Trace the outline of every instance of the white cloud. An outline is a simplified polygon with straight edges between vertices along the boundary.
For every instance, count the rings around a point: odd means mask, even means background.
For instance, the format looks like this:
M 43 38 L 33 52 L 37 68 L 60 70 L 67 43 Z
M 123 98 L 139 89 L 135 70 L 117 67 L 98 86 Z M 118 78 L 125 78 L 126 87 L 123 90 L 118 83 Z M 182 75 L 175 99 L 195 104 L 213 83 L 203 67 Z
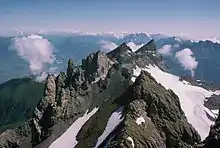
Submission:
M 162 48 L 158 49 L 158 52 L 163 55 L 165 56 L 169 56 L 172 55 L 172 46 L 170 45 L 164 45 Z
M 42 82 L 46 80 L 47 76 L 51 73 L 55 76 L 58 76 L 59 73 L 57 71 L 58 67 L 50 67 L 48 71 L 46 72 L 42 72 L 38 74 L 35 78 L 35 81 L 40 82 Z
M 17 51 L 18 55 L 23 59 L 28 62 L 29 66 L 29 68 L 32 74 L 39 74 L 44 71 L 44 66 L 47 64 L 51 64 L 55 61 L 55 57 L 53 53 L 53 49 L 54 49 L 51 43 L 46 39 L 38 35 L 29 35 L 31 36 L 27 36 L 17 37 L 13 39 L 13 47 L 12 49 Z
M 197 68 L 198 62 L 194 56 L 192 51 L 190 50 L 192 49 L 187 48 L 182 50 L 178 52 L 177 52 L 175 57 L 176 57 L 182 66 L 185 70 L 189 70 L 190 71 L 192 76 L 196 75 L 195 74 L 195 69 Z
M 44 81 L 44 79 L 45 81 L 48 75 L 48 73 L 44 72 L 42 72 L 42 73 L 38 75 L 35 79 L 35 81 L 40 82 Z
M 107 41 L 103 40 L 99 42 L 99 44 L 102 50 L 105 50 L 103 51 L 108 52 L 116 48 L 117 48 L 118 45 L 112 42 Z
M 142 44 L 138 45 L 132 42 L 128 42 L 130 43 L 127 43 L 127 47 L 128 45 L 132 50 L 134 52 L 143 46 L 145 44 Z

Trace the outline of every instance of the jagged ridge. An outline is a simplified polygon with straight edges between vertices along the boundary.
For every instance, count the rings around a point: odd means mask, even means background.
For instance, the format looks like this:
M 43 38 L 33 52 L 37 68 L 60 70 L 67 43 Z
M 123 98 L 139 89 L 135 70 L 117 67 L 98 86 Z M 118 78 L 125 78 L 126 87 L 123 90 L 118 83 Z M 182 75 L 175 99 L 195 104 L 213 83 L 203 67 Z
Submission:
M 190 147 L 196 142 L 200 140 L 198 134 L 187 121 L 182 110 L 177 96 L 172 91 L 168 91 L 155 81 L 148 73 L 144 72 L 139 76 L 133 85 L 131 79 L 134 75 L 134 68 L 137 66 L 144 69 L 146 65 L 155 65 L 166 71 L 166 67 L 163 62 L 161 56 L 156 53 L 156 45 L 152 39 L 150 42 L 135 52 L 134 52 L 124 43 L 114 50 L 106 54 L 100 51 L 90 54 L 87 58 L 82 61 L 82 65 L 75 65 L 70 59 L 66 73 L 61 72 L 57 77 L 50 75 L 48 77 L 43 97 L 35 109 L 33 118 L 22 126 L 14 130 L 5 132 L 0 138 L 0 146 L 5 147 L 10 147 L 13 145 L 22 147 L 28 145 L 31 147 L 47 147 L 58 137 L 65 131 L 67 127 L 88 110 L 89 111 L 95 107 L 99 107 L 99 111 L 89 119 L 77 135 L 78 143 L 77 147 L 94 147 L 98 138 L 102 133 L 108 121 L 109 116 L 120 106 L 124 106 L 123 116 L 125 120 L 104 141 L 101 146 L 108 143 L 109 147 L 132 147 L 131 140 L 128 136 L 132 136 L 135 147 L 156 147 L 160 146 L 175 147 Z M 142 125 L 136 125 L 135 120 L 141 116 Z M 22 134 L 18 129 L 27 129 L 26 134 Z M 7 137 L 13 137 L 8 139 Z

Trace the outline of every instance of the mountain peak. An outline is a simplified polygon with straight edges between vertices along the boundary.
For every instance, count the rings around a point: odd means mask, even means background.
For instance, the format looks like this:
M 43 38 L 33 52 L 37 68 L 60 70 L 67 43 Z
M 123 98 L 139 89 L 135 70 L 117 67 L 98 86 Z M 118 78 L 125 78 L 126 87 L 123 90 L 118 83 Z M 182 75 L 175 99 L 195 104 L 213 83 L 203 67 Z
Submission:
M 115 50 L 120 52 L 131 51 L 132 53 L 132 49 L 128 46 L 127 45 L 124 41 L 122 44 L 118 46 Z
M 108 58 L 113 59 L 119 62 L 123 59 L 120 58 L 125 58 L 127 59 L 131 53 L 133 53 L 131 48 L 127 46 L 127 45 L 124 41 L 122 44 L 117 47 L 117 48 L 113 50 L 108 53 L 107 54 Z
M 146 44 L 136 51 L 136 53 L 141 52 L 152 51 L 156 51 L 156 44 L 153 38 L 152 40 L 151 40 Z
M 94 81 L 95 79 L 102 78 L 104 79 L 105 75 L 106 76 L 109 69 L 112 66 L 113 62 L 107 57 L 105 53 L 99 50 L 99 51 L 96 52 L 91 54 L 85 59 L 82 62 L 82 66 L 85 71 L 84 74 L 86 78 L 90 82 Z

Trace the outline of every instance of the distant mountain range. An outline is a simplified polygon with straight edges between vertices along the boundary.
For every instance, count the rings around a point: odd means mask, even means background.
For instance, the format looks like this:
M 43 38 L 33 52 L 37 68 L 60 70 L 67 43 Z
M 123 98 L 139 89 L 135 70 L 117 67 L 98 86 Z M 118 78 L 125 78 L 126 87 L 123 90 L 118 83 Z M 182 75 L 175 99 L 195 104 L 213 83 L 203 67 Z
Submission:
M 51 64 L 45 64 L 43 71 L 47 72 L 51 72 L 51 68 L 57 70 L 54 72 L 64 71 L 66 67 L 65 63 L 71 58 L 77 63 L 80 63 L 80 60 L 90 53 L 100 49 L 103 50 L 100 42 L 104 41 L 108 43 L 112 46 L 111 50 L 121 43 L 126 42 L 132 48 L 136 49 L 146 43 L 152 39 L 156 40 L 157 49 L 162 49 L 165 45 L 169 45 L 170 49 L 172 54 L 168 56 L 166 55 L 162 55 L 165 61 L 168 66 L 171 73 L 181 76 L 191 75 L 191 72 L 183 67 L 175 56 L 177 52 L 182 50 L 188 48 L 192 51 L 193 55 L 192 55 L 198 63 L 195 69 L 195 75 L 196 79 L 201 79 L 207 81 L 214 82 L 220 84 L 220 80 L 219 76 L 220 72 L 220 60 L 219 62 L 218 57 L 220 50 L 220 44 L 210 41 L 195 41 L 184 39 L 180 37 L 170 37 L 163 34 L 155 34 L 149 35 L 145 33 L 125 33 L 121 35 L 112 33 L 101 33 L 97 34 L 76 32 L 71 34 L 68 33 L 60 35 L 56 34 L 41 34 L 41 36 L 48 40 L 54 48 L 53 53 L 57 60 Z M 19 57 L 15 50 L 10 50 L 12 47 L 14 37 L 1 37 L 0 40 L 0 73 L 0 82 L 8 80 L 12 78 L 21 77 L 32 74 L 29 68 L 29 63 Z

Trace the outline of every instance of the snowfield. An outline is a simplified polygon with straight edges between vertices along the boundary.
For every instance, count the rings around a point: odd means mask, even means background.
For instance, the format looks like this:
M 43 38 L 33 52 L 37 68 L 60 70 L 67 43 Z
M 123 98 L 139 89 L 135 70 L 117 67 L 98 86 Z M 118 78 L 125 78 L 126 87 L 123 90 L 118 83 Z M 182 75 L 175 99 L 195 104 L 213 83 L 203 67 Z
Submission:
M 64 133 L 49 146 L 49 148 L 71 148 L 75 147 L 78 142 L 77 143 L 76 137 L 78 133 L 82 127 L 90 117 L 98 111 L 98 108 L 94 108 L 89 114 L 87 109 L 86 113 L 83 116 L 78 118 Z
M 176 95 L 178 95 L 179 99 L 180 99 L 181 107 L 185 114 L 189 123 L 191 123 L 193 127 L 197 130 L 200 135 L 202 140 L 203 140 L 209 135 L 210 126 L 215 123 L 209 119 L 206 114 L 206 113 L 215 118 L 216 116 L 217 115 L 203 105 L 206 97 L 210 97 L 215 94 L 215 95 L 219 95 L 219 91 L 212 92 L 201 87 L 191 85 L 189 82 L 185 81 L 180 81 L 178 76 L 173 75 L 169 73 L 167 73 L 158 68 L 158 67 L 150 65 L 143 69 L 139 68 L 137 65 L 135 69 L 133 69 L 133 74 L 132 81 L 134 81 L 136 77 L 140 74 L 141 70 L 144 70 L 148 72 L 154 77 L 156 81 L 162 85 L 167 89 L 169 89 L 173 90 Z
M 108 122 L 103 133 L 102 134 L 98 139 L 97 144 L 96 142 L 95 148 L 97 148 L 107 137 L 119 124 L 123 121 L 124 117 L 122 117 L 123 107 L 119 107 L 118 109 L 113 112 L 108 120 Z

